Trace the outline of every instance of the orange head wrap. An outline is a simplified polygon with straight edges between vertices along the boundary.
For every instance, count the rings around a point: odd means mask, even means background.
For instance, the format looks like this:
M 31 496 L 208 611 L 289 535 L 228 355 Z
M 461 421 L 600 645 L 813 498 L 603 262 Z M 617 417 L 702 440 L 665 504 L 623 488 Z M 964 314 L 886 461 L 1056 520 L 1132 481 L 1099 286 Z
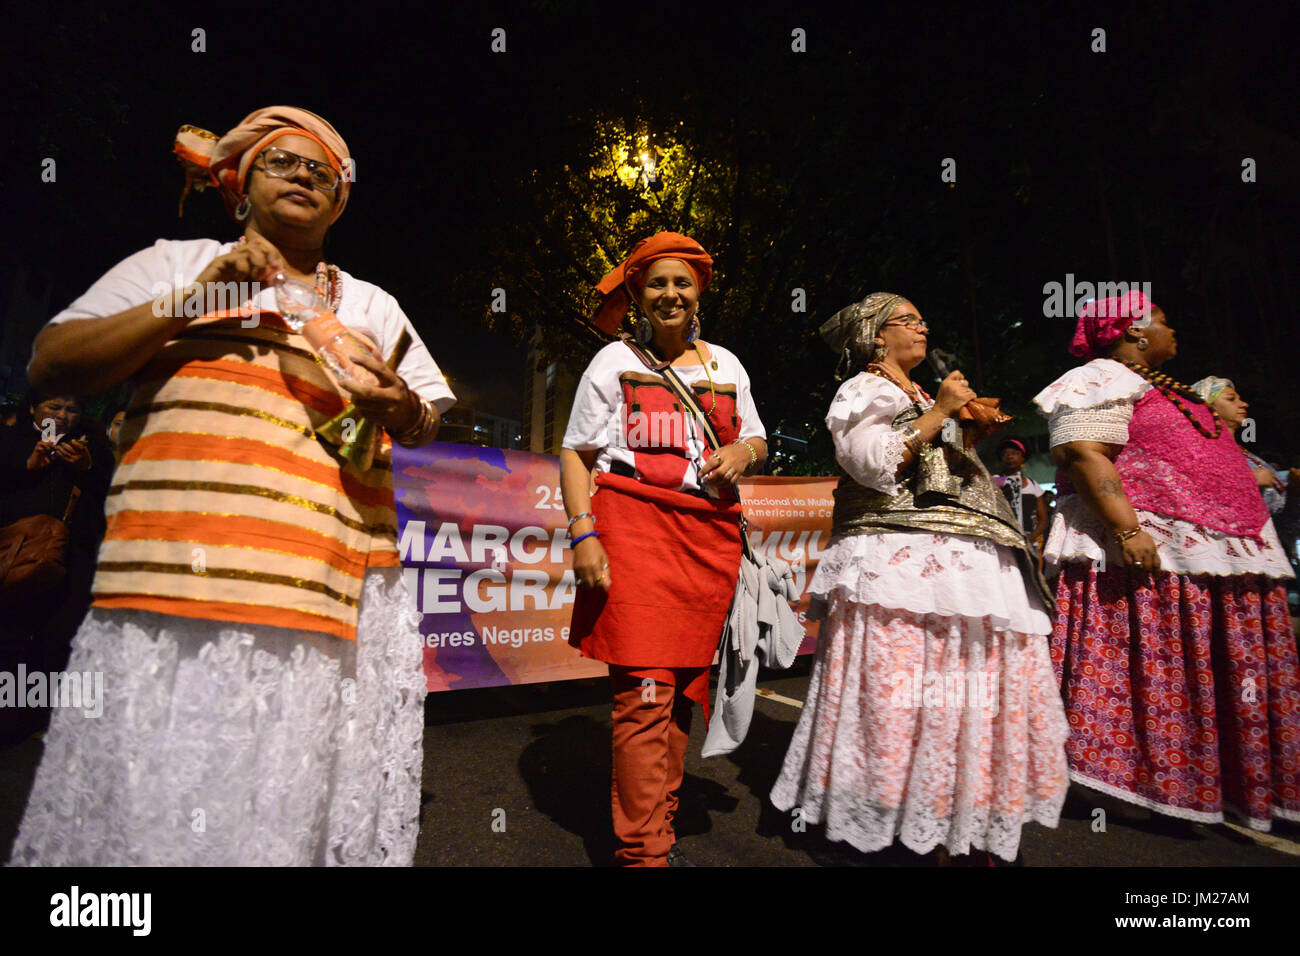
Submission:
M 295 107 L 273 106 L 250 113 L 237 126 L 220 138 L 205 130 L 189 125 L 181 126 L 172 149 L 186 169 L 187 178 L 181 206 L 192 187 L 202 190 L 210 183 L 218 187 L 229 210 L 233 210 L 242 195 L 252 162 L 269 143 L 284 135 L 301 135 L 313 140 L 323 148 L 331 165 L 340 175 L 331 222 L 336 220 L 347 203 L 352 182 L 344 176 L 344 161 L 350 159 L 347 145 L 332 125 L 312 112 Z
M 698 242 L 686 236 L 670 232 L 661 232 L 638 243 L 628 257 L 600 281 L 595 290 L 602 296 L 602 301 L 591 320 L 595 327 L 610 335 L 615 333 L 633 298 L 644 286 L 646 272 L 652 263 L 665 259 L 681 260 L 694 274 L 699 289 L 703 291 L 711 281 L 714 261 Z

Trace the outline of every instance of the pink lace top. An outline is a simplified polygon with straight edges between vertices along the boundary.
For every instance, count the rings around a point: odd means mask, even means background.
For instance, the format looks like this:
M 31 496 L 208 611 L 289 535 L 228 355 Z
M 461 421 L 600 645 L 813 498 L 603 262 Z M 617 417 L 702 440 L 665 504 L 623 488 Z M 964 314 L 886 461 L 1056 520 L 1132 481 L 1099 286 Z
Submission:
M 1253 475 L 1230 430 L 1225 426 L 1216 440 L 1205 437 L 1188 421 L 1180 410 L 1157 389 L 1151 389 L 1137 401 L 1129 427 L 1129 440 L 1114 463 L 1133 507 L 1181 519 L 1235 536 L 1259 539 L 1261 529 L 1269 516 Z M 1189 410 L 1208 431 L 1213 431 L 1213 417 L 1208 407 L 1185 402 Z

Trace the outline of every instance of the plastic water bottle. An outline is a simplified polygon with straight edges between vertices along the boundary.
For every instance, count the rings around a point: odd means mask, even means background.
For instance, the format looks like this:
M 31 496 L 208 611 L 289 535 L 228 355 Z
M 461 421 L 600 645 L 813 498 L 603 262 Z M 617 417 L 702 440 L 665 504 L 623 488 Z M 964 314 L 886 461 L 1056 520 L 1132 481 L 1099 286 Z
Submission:
M 275 289 L 277 308 L 292 329 L 301 333 L 326 366 L 337 376 L 364 385 L 378 385 L 378 380 L 374 374 L 354 360 L 356 356 L 374 354 L 359 338 L 345 327 L 313 286 L 280 272 L 268 272 L 262 281 Z

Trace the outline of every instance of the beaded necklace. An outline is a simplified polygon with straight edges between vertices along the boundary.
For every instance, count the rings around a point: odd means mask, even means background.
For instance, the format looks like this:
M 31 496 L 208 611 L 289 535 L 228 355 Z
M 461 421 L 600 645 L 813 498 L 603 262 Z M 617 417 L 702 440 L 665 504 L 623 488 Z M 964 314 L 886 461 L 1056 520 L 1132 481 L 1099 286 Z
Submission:
M 316 291 L 326 303 L 330 310 L 337 312 L 341 299 L 341 277 L 339 268 L 335 265 L 328 264 L 322 260 L 316 265 L 314 277 L 314 286 Z M 241 235 L 236 244 L 242 246 L 247 244 L 247 236 Z
M 709 382 L 712 404 L 708 413 L 711 417 L 716 409 L 716 393 L 715 386 L 709 371 L 709 366 L 705 361 L 697 343 L 692 343 L 700 364 L 704 369 Z M 712 367 L 717 368 L 717 364 L 715 360 Z
M 1222 432 L 1223 423 L 1217 411 L 1187 386 L 1167 375 L 1139 363 L 1124 360 L 1123 364 L 1144 378 L 1175 406 L 1193 425 L 1201 435 L 1212 440 L 1219 438 Z M 1214 429 L 1212 433 L 1201 424 L 1179 396 L 1209 407 L 1214 423 Z
M 867 371 L 891 382 L 909 395 L 913 402 L 919 406 L 921 397 L 932 403 L 931 397 L 917 384 L 909 381 L 910 388 L 899 381 L 892 371 L 878 363 L 873 362 L 868 364 Z
M 337 266 L 327 264 L 323 260 L 317 264 L 315 271 L 314 285 L 317 292 L 327 304 L 331 311 L 337 312 L 341 298 L 341 280 L 340 271 Z

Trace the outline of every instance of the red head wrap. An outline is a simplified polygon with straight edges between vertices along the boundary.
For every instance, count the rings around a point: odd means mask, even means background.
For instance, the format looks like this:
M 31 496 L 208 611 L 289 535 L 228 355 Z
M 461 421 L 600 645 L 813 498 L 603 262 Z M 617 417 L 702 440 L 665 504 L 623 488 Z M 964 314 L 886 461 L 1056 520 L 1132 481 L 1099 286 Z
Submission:
M 1095 358 L 1107 351 L 1132 324 L 1142 327 L 1150 322 L 1137 321 L 1150 314 L 1153 304 L 1141 291 L 1133 290 L 1124 295 L 1086 302 L 1080 310 L 1075 332 L 1069 350 L 1074 356 L 1088 360 Z
M 604 332 L 613 336 L 626 312 L 634 294 L 638 294 L 644 286 L 646 272 L 653 263 L 663 259 L 676 259 L 682 261 L 694 274 L 699 289 L 703 291 L 711 281 L 713 260 L 698 242 L 686 236 L 670 232 L 661 232 L 638 243 L 628 257 L 600 281 L 595 290 L 604 298 L 592 318 L 593 325 Z

